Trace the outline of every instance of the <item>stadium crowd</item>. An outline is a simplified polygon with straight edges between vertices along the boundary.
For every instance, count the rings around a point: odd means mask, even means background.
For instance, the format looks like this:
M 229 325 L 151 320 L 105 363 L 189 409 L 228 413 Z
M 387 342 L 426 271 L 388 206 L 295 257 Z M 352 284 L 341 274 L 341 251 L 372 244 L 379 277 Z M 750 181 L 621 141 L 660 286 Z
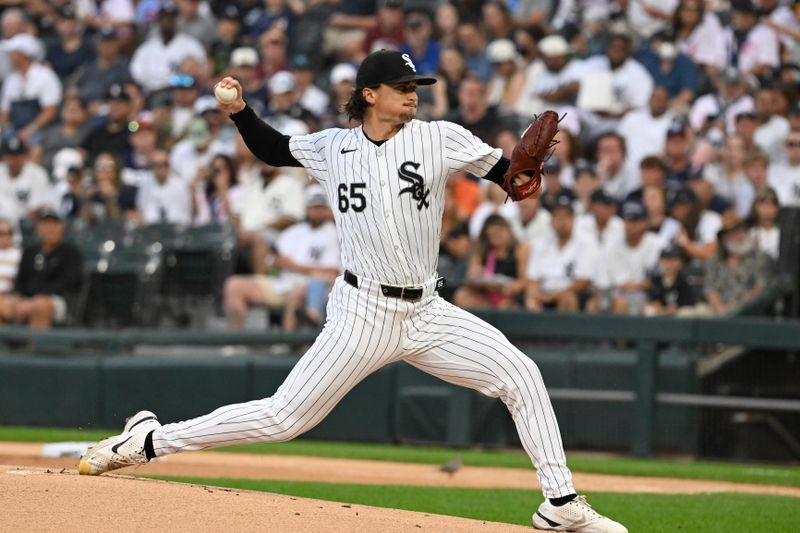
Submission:
M 408 52 L 420 74 L 435 75 L 440 83 L 420 90 L 419 119 L 456 121 L 508 155 L 534 114 L 550 108 L 564 116 L 540 197 L 512 204 L 498 186 L 470 175 L 452 175 L 447 187 L 439 268 L 448 281 L 448 296 L 461 306 L 638 314 L 710 315 L 727 313 L 761 292 L 779 255 L 779 210 L 800 205 L 800 2 L 775 0 L 236 0 L 0 0 L 0 134 L 0 320 L 44 327 L 67 321 L 74 294 L 88 278 L 79 272 L 94 268 L 80 239 L 67 239 L 65 226 L 95 227 L 123 220 L 126 227 L 229 225 L 235 229 L 238 261 L 219 292 L 232 328 L 242 328 L 250 306 L 281 310 L 286 330 L 323 321 L 327 289 L 340 270 L 336 235 L 323 191 L 295 169 L 274 168 L 255 160 L 211 94 L 214 83 L 226 74 L 241 80 L 246 101 L 271 125 L 289 136 L 352 125 L 339 108 L 353 89 L 358 64 L 371 51 L 387 47 Z M 22 234 L 25 225 L 35 225 L 39 237 Z

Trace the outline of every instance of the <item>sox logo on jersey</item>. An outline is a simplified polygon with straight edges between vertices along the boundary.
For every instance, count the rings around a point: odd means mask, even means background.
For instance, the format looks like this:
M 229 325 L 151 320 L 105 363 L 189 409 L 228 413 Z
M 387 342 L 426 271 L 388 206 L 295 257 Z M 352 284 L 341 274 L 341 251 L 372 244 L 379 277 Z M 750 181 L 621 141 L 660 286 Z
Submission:
M 398 177 L 411 185 L 400 190 L 399 194 L 409 193 L 413 200 L 417 201 L 417 208 L 421 211 L 423 207 L 428 208 L 429 206 L 428 197 L 430 193 L 430 189 L 424 189 L 424 180 L 422 176 L 406 167 L 412 167 L 415 171 L 420 167 L 420 163 L 407 161 L 402 164 L 398 170 Z

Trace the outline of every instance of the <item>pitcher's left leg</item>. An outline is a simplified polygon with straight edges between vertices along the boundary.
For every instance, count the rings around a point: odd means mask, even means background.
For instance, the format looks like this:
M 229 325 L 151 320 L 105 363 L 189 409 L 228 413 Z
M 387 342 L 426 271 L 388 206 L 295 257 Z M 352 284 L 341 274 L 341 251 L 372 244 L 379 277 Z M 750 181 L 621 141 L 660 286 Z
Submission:
M 479 318 L 439 298 L 422 309 L 408 324 L 408 346 L 412 351 L 419 346 L 418 352 L 404 360 L 423 371 L 451 383 L 475 389 L 491 397 L 498 397 L 506 404 L 516 425 L 522 444 L 535 466 L 545 497 L 556 498 L 573 494 L 572 474 L 567 466 L 558 424 L 540 372 L 535 363 L 510 343 L 502 333 Z

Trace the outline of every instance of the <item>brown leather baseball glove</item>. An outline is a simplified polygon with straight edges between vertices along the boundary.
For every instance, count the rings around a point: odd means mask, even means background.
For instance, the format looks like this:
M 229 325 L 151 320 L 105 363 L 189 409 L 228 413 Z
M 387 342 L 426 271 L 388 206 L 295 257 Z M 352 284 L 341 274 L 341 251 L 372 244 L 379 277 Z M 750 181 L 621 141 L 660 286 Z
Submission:
M 503 188 L 512 200 L 519 201 L 536 193 L 541 185 L 543 163 L 550 155 L 549 150 L 559 141 L 554 141 L 554 137 L 558 131 L 559 116 L 556 112 L 549 110 L 539 115 L 523 133 L 518 143 L 513 150 L 509 167 L 504 176 Z

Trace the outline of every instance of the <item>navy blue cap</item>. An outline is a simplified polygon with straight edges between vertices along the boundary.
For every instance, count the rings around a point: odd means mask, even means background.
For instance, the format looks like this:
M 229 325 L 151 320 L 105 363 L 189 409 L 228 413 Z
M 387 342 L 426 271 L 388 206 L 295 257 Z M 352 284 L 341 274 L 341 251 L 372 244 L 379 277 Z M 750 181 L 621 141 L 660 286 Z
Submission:
M 627 201 L 622 205 L 621 212 L 621 218 L 625 220 L 635 221 L 638 220 L 643 220 L 647 218 L 647 211 L 645 206 L 641 202 L 635 201 Z
M 4 155 L 21 155 L 28 152 L 28 147 L 19 137 L 13 136 L 3 138 L 2 144 L 0 144 L 0 152 Z
M 559 194 L 555 199 L 552 204 L 550 210 L 554 211 L 559 208 L 567 209 L 571 212 L 574 212 L 573 199 L 570 195 L 566 194 Z
M 220 14 L 220 18 L 224 20 L 231 20 L 240 21 L 240 12 L 238 7 L 234 4 L 227 4 L 224 8 Z
M 561 171 L 561 161 L 557 156 L 553 155 L 544 162 L 543 169 L 545 173 L 557 173 Z
M 311 69 L 311 64 L 309 59 L 306 54 L 298 53 L 293 56 L 291 60 L 290 65 L 292 69 Z
M 58 211 L 52 207 L 46 206 L 39 209 L 38 214 L 38 220 L 50 219 L 62 221 L 64 216 Z
M 99 29 L 97 36 L 100 40 L 112 40 L 116 38 L 116 33 L 115 29 L 111 26 L 104 26 Z
M 106 100 L 120 100 L 131 101 L 131 97 L 122 85 L 118 84 L 113 84 L 109 89 L 106 96 Z
M 661 258 L 680 259 L 684 259 L 685 257 L 683 252 L 681 248 L 673 243 L 662 249 L 660 256 Z
M 696 195 L 690 188 L 684 187 L 673 192 L 669 200 L 669 205 L 670 209 L 678 204 L 693 203 L 696 201 Z
M 608 194 L 602 187 L 600 187 L 594 191 L 591 196 L 591 203 L 599 203 L 609 205 L 615 205 L 616 203 L 615 199 Z
M 733 11 L 737 11 L 755 14 L 759 14 L 759 9 L 755 6 L 751 0 L 731 0 L 731 7 Z

